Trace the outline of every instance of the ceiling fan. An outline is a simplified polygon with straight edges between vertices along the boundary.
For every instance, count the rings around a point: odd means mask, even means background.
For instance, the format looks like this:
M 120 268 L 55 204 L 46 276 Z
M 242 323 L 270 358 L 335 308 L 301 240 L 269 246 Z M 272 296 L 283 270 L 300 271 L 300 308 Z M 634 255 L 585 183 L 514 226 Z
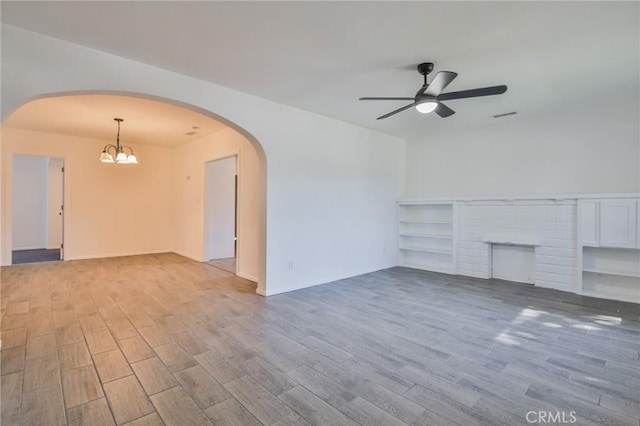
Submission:
M 456 72 L 444 71 L 438 72 L 432 80 L 430 84 L 427 84 L 427 75 L 433 70 L 434 64 L 429 62 L 418 64 L 417 68 L 419 73 L 424 76 L 424 84 L 418 91 L 414 97 L 363 97 L 359 100 L 410 100 L 414 102 L 390 112 L 377 118 L 378 120 L 387 118 L 414 106 L 418 112 L 427 113 L 434 111 L 441 117 L 446 118 L 456 113 L 440 101 L 494 95 L 505 93 L 507 89 L 506 85 L 495 86 L 461 91 L 445 93 L 441 93 L 457 76 Z

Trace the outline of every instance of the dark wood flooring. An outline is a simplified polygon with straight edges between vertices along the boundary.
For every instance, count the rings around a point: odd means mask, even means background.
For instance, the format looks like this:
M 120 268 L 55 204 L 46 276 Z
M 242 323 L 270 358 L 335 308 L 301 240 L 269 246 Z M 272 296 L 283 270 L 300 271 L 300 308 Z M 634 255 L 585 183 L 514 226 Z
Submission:
M 638 425 L 640 417 L 640 306 L 608 301 L 500 281 L 470 279 L 401 268 L 394 268 L 268 298 L 256 296 L 254 284 L 218 269 L 171 254 L 134 257 L 10 266 L 1 270 L 2 355 L 1 372 L 2 424 L 54 425 L 58 424 L 277 425 L 295 424 L 338 425 L 518 425 L 545 418 L 576 420 L 575 424 Z
M 12 251 L 12 264 L 36 263 L 39 262 L 60 261 L 60 249 L 33 249 L 29 250 L 16 250 Z

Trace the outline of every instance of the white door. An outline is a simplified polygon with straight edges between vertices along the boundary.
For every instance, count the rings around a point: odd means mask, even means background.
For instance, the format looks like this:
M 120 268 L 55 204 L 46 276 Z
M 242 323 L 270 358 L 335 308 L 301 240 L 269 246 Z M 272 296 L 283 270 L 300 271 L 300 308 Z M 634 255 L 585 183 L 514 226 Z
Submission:
M 226 158 L 205 163 L 205 222 L 204 226 L 205 236 L 204 258 L 208 260 L 230 258 L 235 257 L 236 217 L 236 156 Z
M 63 207 L 64 169 L 64 160 L 61 158 L 49 158 L 48 179 L 48 201 L 47 206 L 48 228 L 47 249 L 61 249 L 61 254 L 60 258 L 63 259 L 63 218 L 64 212 Z
M 600 245 L 604 247 L 613 247 L 632 248 L 636 246 L 636 208 L 637 204 L 636 200 L 630 199 L 609 199 L 600 201 L 601 208 L 600 211 Z

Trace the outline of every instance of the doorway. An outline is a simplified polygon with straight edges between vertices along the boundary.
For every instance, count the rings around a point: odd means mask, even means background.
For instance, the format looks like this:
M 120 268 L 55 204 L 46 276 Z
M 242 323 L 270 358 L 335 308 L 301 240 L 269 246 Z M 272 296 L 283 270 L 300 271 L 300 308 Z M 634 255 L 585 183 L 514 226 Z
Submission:
M 205 222 L 204 230 L 205 234 L 204 242 L 205 246 L 204 250 L 206 263 L 236 275 L 237 267 L 237 206 L 238 192 L 237 155 L 211 161 L 205 163 L 205 198 L 204 202 Z
M 12 264 L 52 261 L 64 260 L 64 245 L 63 241 L 64 229 L 64 158 L 13 154 L 12 184 Z

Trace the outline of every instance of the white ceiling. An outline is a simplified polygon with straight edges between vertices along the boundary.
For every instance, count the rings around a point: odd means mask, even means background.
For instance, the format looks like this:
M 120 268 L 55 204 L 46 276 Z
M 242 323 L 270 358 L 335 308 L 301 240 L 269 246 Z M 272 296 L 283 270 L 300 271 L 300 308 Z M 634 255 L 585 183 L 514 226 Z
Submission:
M 432 133 L 495 122 L 493 115 L 517 110 L 518 115 L 499 119 L 510 120 L 574 108 L 593 101 L 606 104 L 638 99 L 640 66 L 639 2 L 205 2 L 21 2 L 1 1 L 1 21 L 161 67 L 286 104 L 405 138 L 423 138 Z M 404 105 L 404 101 L 368 102 L 356 100 L 362 96 L 412 96 L 421 85 L 421 76 L 414 69 L 418 62 L 435 61 L 435 71 L 450 70 L 460 74 L 446 91 L 455 91 L 506 83 L 510 89 L 504 95 L 446 102 L 458 113 L 444 120 L 434 114 L 422 115 L 412 109 L 378 122 L 375 117 Z
M 120 137 L 121 143 L 127 145 L 143 144 L 167 147 L 175 147 L 226 128 L 225 124 L 186 108 L 154 100 L 127 96 L 105 95 L 73 95 L 38 99 L 26 104 L 10 115 L 5 124 L 9 127 L 52 133 L 71 135 L 104 140 L 115 144 L 117 132 L 117 124 L 113 118 L 122 118 Z

